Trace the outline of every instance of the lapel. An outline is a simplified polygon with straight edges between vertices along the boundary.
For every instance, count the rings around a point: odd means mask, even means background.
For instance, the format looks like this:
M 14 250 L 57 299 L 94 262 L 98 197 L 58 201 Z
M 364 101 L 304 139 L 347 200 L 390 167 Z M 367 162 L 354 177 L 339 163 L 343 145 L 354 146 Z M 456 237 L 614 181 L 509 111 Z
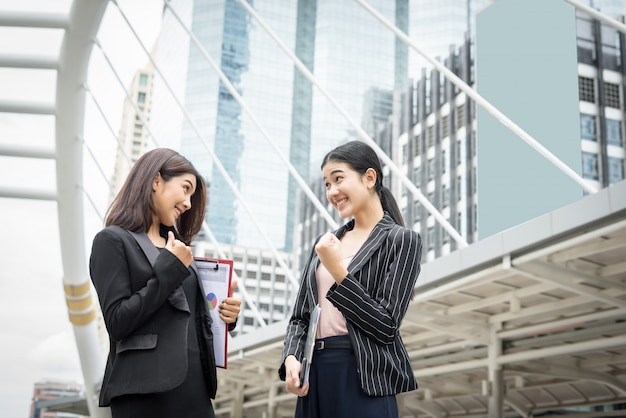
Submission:
M 373 253 L 378 250 L 385 240 L 391 229 L 396 225 L 392 218 L 385 212 L 384 217 L 375 226 L 366 240 L 357 252 L 348 266 L 349 273 L 354 275 L 357 272 L 369 261 Z M 313 256 L 310 262 L 308 275 L 309 295 L 313 300 L 313 305 L 318 303 L 316 272 L 318 266 L 321 261 L 313 249 Z M 336 230 L 334 233 L 338 238 L 342 238 L 346 231 L 351 230 L 354 226 L 354 219 L 347 223 Z M 318 242 L 316 240 L 313 246 Z
M 384 242 L 390 230 L 395 224 L 391 217 L 385 212 L 384 216 L 374 227 L 366 240 L 356 253 L 352 260 L 348 266 L 349 273 L 354 274 L 360 270 L 370 259 L 373 253 L 377 251 Z M 351 222 L 337 231 L 336 235 L 340 237 L 349 229 L 353 227 L 353 220 Z
M 146 256 L 151 265 L 153 266 L 159 254 L 159 251 L 149 239 L 144 231 L 138 232 L 126 231 L 133 236 Z M 168 300 L 173 307 L 183 311 L 190 312 L 190 309 L 181 284 L 179 285 L 168 298 Z M 192 262 L 193 269 L 196 270 L 195 266 Z

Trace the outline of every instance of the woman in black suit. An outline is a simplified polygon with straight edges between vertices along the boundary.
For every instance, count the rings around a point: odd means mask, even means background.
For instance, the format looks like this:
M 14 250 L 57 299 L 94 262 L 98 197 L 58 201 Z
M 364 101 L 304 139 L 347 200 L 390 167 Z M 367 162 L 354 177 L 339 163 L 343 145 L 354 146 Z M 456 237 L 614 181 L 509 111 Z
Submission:
M 403 226 L 402 216 L 391 192 L 382 184 L 383 174 L 379 159 L 374 150 L 365 143 L 352 141 L 334 149 L 325 156 L 322 166 L 327 198 L 342 218 L 353 218 L 333 233 L 327 233 L 319 237 L 308 261 L 304 266 L 301 283 L 284 341 L 283 355 L 279 375 L 286 383 L 287 391 L 298 395 L 295 417 L 377 417 L 397 418 L 398 414 L 396 394 L 416 389 L 417 385 L 406 350 L 399 334 L 399 328 L 407 310 L 420 269 L 421 239 L 418 233 Z M 308 383 L 301 384 L 300 377 L 304 348 L 312 310 L 318 303 L 321 307 L 314 351 Z
M 196 274 L 190 243 L 200 230 L 204 219 L 207 197 L 205 181 L 188 160 L 173 150 L 158 148 L 146 153 L 135 163 L 119 193 L 109 208 L 105 221 L 105 228 L 94 237 L 90 261 L 90 274 L 98 295 L 110 341 L 110 348 L 100 395 L 100 406 L 111 406 L 112 418 L 133 417 L 214 417 L 211 399 L 215 397 L 217 381 L 209 313 Z M 228 324 L 229 330 L 233 330 L 240 310 L 240 300 L 227 297 L 219 306 L 220 318 Z

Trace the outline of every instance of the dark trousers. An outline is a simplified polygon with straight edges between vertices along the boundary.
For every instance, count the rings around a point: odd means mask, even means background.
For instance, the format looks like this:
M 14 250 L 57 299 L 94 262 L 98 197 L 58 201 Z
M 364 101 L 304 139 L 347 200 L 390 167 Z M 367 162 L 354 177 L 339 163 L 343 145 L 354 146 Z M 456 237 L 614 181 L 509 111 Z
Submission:
M 308 396 L 297 398 L 295 418 L 350 418 L 354 417 L 365 418 L 398 418 L 396 396 L 369 396 L 361 390 L 355 355 L 351 349 L 331 348 L 315 351 L 310 372 Z M 350 338 L 346 336 L 330 337 L 330 339 Z

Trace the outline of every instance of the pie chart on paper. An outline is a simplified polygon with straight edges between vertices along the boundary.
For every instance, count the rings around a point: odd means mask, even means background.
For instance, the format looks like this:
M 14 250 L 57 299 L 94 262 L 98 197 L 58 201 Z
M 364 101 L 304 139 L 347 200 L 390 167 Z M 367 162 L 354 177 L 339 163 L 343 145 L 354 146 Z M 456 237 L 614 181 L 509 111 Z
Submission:
M 216 308 L 218 303 L 217 298 L 217 297 L 214 293 L 210 293 L 206 295 L 207 305 L 210 311 Z

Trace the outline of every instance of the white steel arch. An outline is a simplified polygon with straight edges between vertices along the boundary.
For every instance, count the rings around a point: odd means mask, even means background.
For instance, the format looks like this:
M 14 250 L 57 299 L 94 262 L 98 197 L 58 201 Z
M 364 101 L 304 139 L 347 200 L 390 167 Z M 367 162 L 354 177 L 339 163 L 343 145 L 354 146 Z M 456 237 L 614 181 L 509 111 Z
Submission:
M 72 323 L 79 353 L 89 411 L 91 416 L 96 418 L 109 416 L 109 410 L 98 407 L 97 396 L 104 366 L 100 350 L 96 318 L 96 306 L 86 263 L 84 236 L 82 155 L 85 107 L 87 71 L 94 40 L 109 0 L 95 0 L 87 2 L 73 1 L 69 17 L 69 25 L 64 38 L 59 58 L 59 69 L 57 79 L 56 118 L 56 139 L 58 212 L 61 247 L 64 275 L 63 280 L 70 319 Z
M 0 67 L 24 70 L 43 69 L 56 71 L 56 97 L 53 103 L 10 100 L 0 101 L 0 112 L 34 115 L 47 115 L 55 118 L 55 148 L 42 146 L 36 147 L 19 144 L 0 146 L 0 155 L 6 157 L 51 160 L 56 161 L 56 190 L 0 187 L 0 197 L 53 201 L 57 202 L 65 298 L 77 345 L 85 385 L 86 399 L 91 416 L 97 418 L 110 416 L 108 409 L 97 407 L 97 396 L 104 367 L 98 341 L 95 304 L 87 271 L 84 240 L 82 151 L 85 103 L 85 92 L 84 88 L 93 42 L 109 0 L 95 0 L 87 2 L 77 1 L 72 3 L 68 14 L 37 12 L 3 12 L 0 16 L 0 26 L 27 29 L 56 29 L 64 31 L 59 56 L 0 54 Z
M 40 148 L 36 149 L 17 146 L 0 146 L 1 156 L 52 159 L 56 161 L 57 191 L 39 190 L 26 191 L 0 187 L 0 197 L 9 197 L 57 201 L 64 275 L 63 281 L 70 320 L 73 326 L 80 357 L 90 415 L 95 418 L 108 416 L 108 410 L 97 407 L 96 395 L 103 368 L 97 333 L 95 303 L 87 272 L 84 236 L 83 191 L 83 140 L 87 71 L 94 42 L 109 0 L 73 1 L 69 16 L 50 14 L 5 14 L 0 16 L 0 26 L 55 28 L 66 30 L 59 59 L 41 56 L 25 57 L 6 55 L 0 56 L 0 67 L 52 69 L 57 70 L 57 90 L 55 104 L 29 103 L 14 101 L 0 102 L 0 111 L 7 112 L 54 115 L 56 119 L 56 149 Z M 235 366 L 230 375 L 235 378 L 227 384 L 233 385 L 238 375 L 248 377 L 249 368 L 246 362 L 253 363 L 253 368 L 262 368 L 265 358 L 254 359 L 255 354 L 277 349 L 280 344 L 279 330 L 274 326 L 265 331 L 267 347 L 256 347 L 263 338 L 252 339 L 242 335 L 231 351 Z M 605 302 L 623 310 L 623 301 L 583 290 L 559 281 L 559 275 L 548 265 L 535 263 L 535 271 L 524 271 L 521 256 L 513 266 L 506 264 L 507 256 L 510 263 L 511 254 L 504 254 L 501 266 L 496 266 L 497 270 L 510 269 L 521 277 L 530 278 L 540 283 L 536 287 L 549 285 L 559 289 L 564 288 L 588 296 L 592 303 Z M 430 293 L 445 293 L 447 285 L 450 293 L 467 283 L 446 271 L 438 276 L 456 279 L 431 289 Z M 506 355 L 496 354 L 490 360 L 499 363 L 514 363 L 523 360 L 532 360 L 532 354 L 510 354 Z M 544 348 L 543 353 L 549 357 L 588 349 L 584 342 L 567 349 Z M 626 387 L 622 381 L 606 379 L 606 384 L 619 390 L 622 400 Z M 624 348 L 624 337 L 617 333 L 612 341 L 616 347 Z M 490 359 L 466 363 L 468 370 L 483 365 Z M 518 411 L 529 410 L 512 399 L 507 399 L 508 403 Z M 439 411 L 436 405 L 429 406 L 415 404 L 414 409 Z M 495 336 L 501 339 L 514 334 L 517 330 L 506 330 Z M 530 375 L 541 371 L 525 365 L 524 372 Z M 623 219 L 623 205 L 618 205 L 616 218 Z M 580 250 L 571 243 L 575 238 L 568 237 L 567 242 L 572 251 Z M 623 295 L 623 284 L 609 283 Z M 406 326 L 428 326 L 415 319 Z M 452 366 L 439 366 L 438 373 L 447 373 Z M 564 375 L 575 373 L 564 368 L 554 373 Z M 594 340 L 586 344 L 592 348 L 599 348 L 598 341 Z M 623 262 L 609 265 L 616 269 L 623 269 Z M 550 250 L 550 262 L 555 261 L 556 253 Z M 483 340 L 476 338 L 480 342 L 489 342 L 490 336 L 485 334 Z M 427 314 L 414 309 L 416 318 Z M 484 295 L 492 303 L 496 303 L 491 295 Z M 276 387 L 267 389 L 269 393 L 276 393 Z M 591 380 L 595 375 L 590 372 L 586 377 Z M 366 2 L 355 0 L 366 8 Z M 623 225 L 615 221 L 616 225 L 623 230 Z M 469 337 L 465 344 L 475 342 Z M 552 279 L 547 283 L 542 275 Z M 422 349 L 415 343 L 415 350 Z M 618 242 L 623 246 L 623 237 Z M 577 6 L 577 2 L 566 0 Z

